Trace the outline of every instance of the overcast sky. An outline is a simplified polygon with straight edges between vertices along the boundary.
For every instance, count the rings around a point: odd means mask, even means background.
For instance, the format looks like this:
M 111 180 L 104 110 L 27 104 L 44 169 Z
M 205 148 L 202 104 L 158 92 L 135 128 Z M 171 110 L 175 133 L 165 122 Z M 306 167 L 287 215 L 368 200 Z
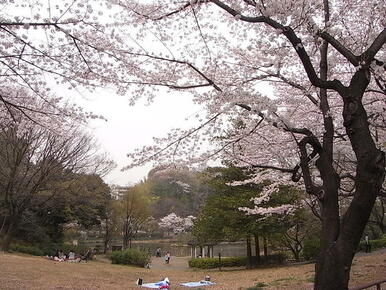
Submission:
M 117 167 L 103 179 L 109 184 L 127 185 L 136 183 L 147 176 L 148 171 L 152 168 L 151 164 L 121 172 L 121 168 L 128 164 L 127 153 L 135 149 L 144 145 L 153 145 L 152 137 L 163 137 L 172 128 L 181 127 L 185 128 L 191 125 L 191 121 L 185 121 L 186 117 L 194 116 L 201 108 L 194 104 L 188 95 L 179 93 L 160 95 L 151 105 L 146 105 L 144 101 L 140 101 L 136 106 L 129 106 L 129 96 L 119 96 L 108 90 L 86 95 L 87 97 L 77 96 L 76 102 L 80 104 L 88 111 L 103 115 L 109 121 L 95 120 L 90 121 L 90 126 L 91 132 L 95 135 L 103 150 L 109 153 L 112 158 L 117 164 Z

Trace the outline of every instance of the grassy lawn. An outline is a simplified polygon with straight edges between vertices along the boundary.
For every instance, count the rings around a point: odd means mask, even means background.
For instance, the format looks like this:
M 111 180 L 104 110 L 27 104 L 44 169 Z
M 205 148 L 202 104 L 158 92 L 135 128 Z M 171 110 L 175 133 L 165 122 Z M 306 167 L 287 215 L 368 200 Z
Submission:
M 56 262 L 43 258 L 17 254 L 6 254 L 0 252 L 0 289 L 146 289 L 135 285 L 136 278 L 142 278 L 145 283 L 158 281 L 162 278 L 168 277 L 172 284 L 172 289 L 190 289 L 178 285 L 179 282 L 198 281 L 204 279 L 205 275 L 209 275 L 216 285 L 202 288 L 208 289 L 245 289 L 260 283 L 267 285 L 264 289 L 312 289 L 312 282 L 314 275 L 314 264 L 247 270 L 220 271 L 216 270 L 194 270 L 183 267 L 172 266 L 184 262 L 183 258 L 173 258 L 170 266 L 161 264 L 150 269 L 123 266 L 94 261 L 87 263 L 78 263 Z M 351 276 L 351 286 L 355 286 L 378 280 L 384 279 L 386 275 L 386 251 L 382 250 L 368 255 L 362 255 L 355 258 Z

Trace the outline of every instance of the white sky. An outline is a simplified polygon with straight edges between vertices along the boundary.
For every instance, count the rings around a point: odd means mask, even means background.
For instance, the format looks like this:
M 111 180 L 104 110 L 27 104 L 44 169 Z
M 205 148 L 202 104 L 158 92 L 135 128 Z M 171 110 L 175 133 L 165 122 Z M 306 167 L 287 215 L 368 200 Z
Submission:
M 111 91 L 106 90 L 85 98 L 77 96 L 76 102 L 83 106 L 86 111 L 92 111 L 93 113 L 103 115 L 109 121 L 95 120 L 90 121 L 90 125 L 91 131 L 96 137 L 101 146 L 102 150 L 106 151 L 117 164 L 116 168 L 104 178 L 106 183 L 111 184 L 126 185 L 136 183 L 147 176 L 148 171 L 152 168 L 151 164 L 121 172 L 121 168 L 128 164 L 127 152 L 132 152 L 135 148 L 153 144 L 152 137 L 163 137 L 172 128 L 180 127 L 185 128 L 193 124 L 185 120 L 188 117 L 196 114 L 200 109 L 196 104 L 195 106 L 187 94 L 178 93 L 158 96 L 151 105 L 146 105 L 141 101 L 133 107 L 129 105 L 129 97 L 116 95 Z

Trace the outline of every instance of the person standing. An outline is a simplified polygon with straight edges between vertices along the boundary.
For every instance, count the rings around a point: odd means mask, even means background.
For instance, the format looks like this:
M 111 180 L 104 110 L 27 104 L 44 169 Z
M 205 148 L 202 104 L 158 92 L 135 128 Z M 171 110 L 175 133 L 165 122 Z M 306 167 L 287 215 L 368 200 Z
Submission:
M 168 264 L 169 264 L 170 260 L 170 256 L 171 258 L 169 250 L 167 253 L 166 251 L 165 259 L 165 263 Z
M 366 253 L 370 253 L 371 251 L 371 244 L 370 244 L 368 236 L 366 234 L 365 239 L 365 251 Z

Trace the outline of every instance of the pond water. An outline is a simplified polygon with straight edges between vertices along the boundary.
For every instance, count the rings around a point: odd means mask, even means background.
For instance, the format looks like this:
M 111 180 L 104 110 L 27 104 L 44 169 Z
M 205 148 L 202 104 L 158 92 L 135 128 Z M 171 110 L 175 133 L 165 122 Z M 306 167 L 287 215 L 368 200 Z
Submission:
M 153 255 L 155 255 L 157 248 L 161 248 L 161 254 L 164 255 L 168 250 L 172 256 L 182 257 L 187 256 L 191 256 L 191 247 L 171 240 L 161 240 L 153 241 L 149 240 L 147 241 L 133 241 L 132 246 L 134 248 L 151 253 Z M 246 244 L 243 240 L 238 242 L 224 242 L 214 246 L 213 249 L 213 256 L 218 258 L 218 254 L 221 253 L 221 256 L 224 257 L 246 256 Z M 88 239 L 83 242 L 90 247 L 99 249 L 103 249 L 103 243 L 102 239 Z M 113 250 L 120 250 L 122 246 L 122 241 L 117 240 L 112 243 L 113 245 Z M 208 251 L 207 247 L 203 247 L 203 256 L 207 256 Z M 195 253 L 198 255 L 200 254 L 200 249 L 198 246 Z
M 136 248 L 141 250 L 150 252 L 153 255 L 155 255 L 156 249 L 160 247 L 163 256 L 168 250 L 172 256 L 179 256 L 179 257 L 191 255 L 191 247 L 188 245 L 184 245 L 169 241 L 165 241 L 155 242 L 148 241 L 144 242 L 136 241 L 132 244 L 132 248 Z M 232 256 L 246 256 L 246 242 L 233 242 L 231 243 L 221 243 L 213 247 L 213 254 L 216 258 L 220 252 L 222 257 Z M 205 257 L 207 254 L 207 246 L 203 249 Z M 200 249 L 197 247 L 196 253 L 199 254 Z

